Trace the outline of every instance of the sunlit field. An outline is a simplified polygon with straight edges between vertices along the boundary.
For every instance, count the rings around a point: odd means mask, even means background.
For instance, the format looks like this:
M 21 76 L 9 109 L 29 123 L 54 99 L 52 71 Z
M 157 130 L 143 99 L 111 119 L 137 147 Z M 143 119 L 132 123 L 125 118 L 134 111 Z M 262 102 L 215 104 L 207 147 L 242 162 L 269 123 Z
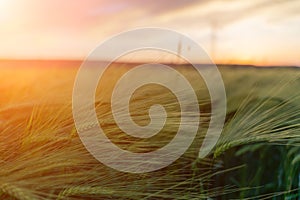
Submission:
M 196 139 L 185 154 L 168 167 L 150 173 L 134 174 L 119 172 L 106 166 L 94 158 L 83 145 L 77 133 L 72 114 L 72 91 L 77 71 L 81 63 L 73 61 L 3 62 L 0 67 L 0 180 L 0 199 L 32 200 L 37 199 L 233 199 L 300 199 L 300 193 L 300 72 L 298 68 L 284 67 L 219 66 L 224 82 L 227 98 L 227 109 L 226 122 L 219 141 L 211 153 L 204 159 L 198 159 L 198 153 L 210 119 L 210 99 L 204 83 L 191 67 L 182 65 L 174 67 L 190 81 L 197 95 L 201 112 L 201 123 Z M 95 100 L 95 105 L 99 122 L 110 139 L 121 148 L 134 152 L 150 152 L 165 145 L 175 136 L 181 117 L 175 96 L 165 88 L 156 85 L 141 87 L 133 96 L 130 106 L 130 110 L 133 120 L 141 126 L 149 123 L 148 108 L 158 102 L 164 106 L 168 114 L 166 124 L 158 134 L 148 139 L 137 139 L 122 132 L 115 123 L 110 108 L 111 93 L 114 85 L 121 75 L 133 67 L 128 64 L 115 63 L 111 66 L 99 84 Z M 104 156 L 109 156 L 109 152 L 103 152 Z

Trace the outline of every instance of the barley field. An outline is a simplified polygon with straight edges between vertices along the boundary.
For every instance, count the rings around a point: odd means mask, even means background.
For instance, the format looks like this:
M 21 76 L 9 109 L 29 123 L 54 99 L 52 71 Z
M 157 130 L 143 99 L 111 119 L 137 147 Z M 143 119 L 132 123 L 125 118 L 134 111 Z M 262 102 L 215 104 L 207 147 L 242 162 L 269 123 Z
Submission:
M 210 98 L 204 83 L 190 66 L 175 66 L 191 83 L 197 95 L 201 112 L 201 126 L 193 143 L 183 156 L 167 167 L 153 172 L 137 174 L 119 172 L 104 165 L 93 157 L 82 144 L 75 127 L 72 112 L 72 92 L 77 71 L 81 63 L 73 61 L 24 61 L 6 62 L 2 61 L 0 67 L 0 198 L 5 199 L 32 200 L 39 199 L 300 199 L 300 68 L 289 67 L 218 66 L 224 81 L 227 98 L 227 110 L 225 124 L 221 136 L 212 152 L 204 159 L 198 159 L 198 152 L 210 120 Z M 124 134 L 115 123 L 110 108 L 111 91 L 118 78 L 133 66 L 127 64 L 113 64 L 100 82 L 96 93 L 95 104 L 98 119 L 108 137 L 121 148 L 135 152 L 149 152 L 166 145 L 174 136 L 180 122 L 180 114 L 178 104 L 170 91 L 156 85 L 141 88 L 132 98 L 130 110 L 134 121 L 140 125 L 149 124 L 148 107 L 158 102 L 164 106 L 168 115 L 165 126 L 157 135 L 147 139 L 137 139 Z M 103 152 L 103 156 L 109 156 L 109 152 Z

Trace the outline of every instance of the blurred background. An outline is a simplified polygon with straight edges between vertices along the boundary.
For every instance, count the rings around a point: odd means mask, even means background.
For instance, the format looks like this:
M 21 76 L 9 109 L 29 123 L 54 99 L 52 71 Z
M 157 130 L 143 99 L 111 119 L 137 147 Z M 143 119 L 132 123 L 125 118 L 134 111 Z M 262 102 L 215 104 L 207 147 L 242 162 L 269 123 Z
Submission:
M 80 0 L 74 1 L 46 0 L 42 1 L 36 0 L 0 0 L 0 45 L 0 59 L 50 60 L 54 59 L 65 60 L 82 60 L 101 42 L 115 34 L 131 29 L 142 27 L 159 27 L 172 29 L 187 35 L 203 46 L 215 62 L 219 64 L 241 64 L 265 66 L 299 66 L 300 49 L 300 9 L 300 0 L 254 0 L 250 1 L 228 0 L 189 0 L 185 1 L 177 0 L 162 0 L 155 3 L 149 0 L 135 0 L 131 1 L 111 0 Z M 137 38 L 133 38 L 123 42 L 133 42 Z

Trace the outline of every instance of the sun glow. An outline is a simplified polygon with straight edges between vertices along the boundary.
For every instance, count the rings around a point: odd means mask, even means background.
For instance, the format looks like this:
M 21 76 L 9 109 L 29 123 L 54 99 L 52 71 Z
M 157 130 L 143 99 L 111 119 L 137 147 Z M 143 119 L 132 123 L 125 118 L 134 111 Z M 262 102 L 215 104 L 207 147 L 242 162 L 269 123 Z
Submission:
M 9 9 L 10 5 L 9 7 L 10 1 L 8 0 L 0 0 L 0 22 L 7 20 L 7 19 L 9 16 Z
M 8 3 L 10 1 L 6 0 L 0 0 L 0 8 L 4 5 Z

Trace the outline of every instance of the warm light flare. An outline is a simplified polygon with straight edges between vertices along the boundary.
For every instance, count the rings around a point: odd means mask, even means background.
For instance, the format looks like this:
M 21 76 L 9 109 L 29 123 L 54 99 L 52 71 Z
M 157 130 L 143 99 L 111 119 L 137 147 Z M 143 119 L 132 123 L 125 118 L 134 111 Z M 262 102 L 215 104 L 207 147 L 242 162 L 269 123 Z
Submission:
M 8 8 L 9 6 L 10 1 L 8 0 L 0 0 L 0 22 L 6 18 L 9 12 Z

